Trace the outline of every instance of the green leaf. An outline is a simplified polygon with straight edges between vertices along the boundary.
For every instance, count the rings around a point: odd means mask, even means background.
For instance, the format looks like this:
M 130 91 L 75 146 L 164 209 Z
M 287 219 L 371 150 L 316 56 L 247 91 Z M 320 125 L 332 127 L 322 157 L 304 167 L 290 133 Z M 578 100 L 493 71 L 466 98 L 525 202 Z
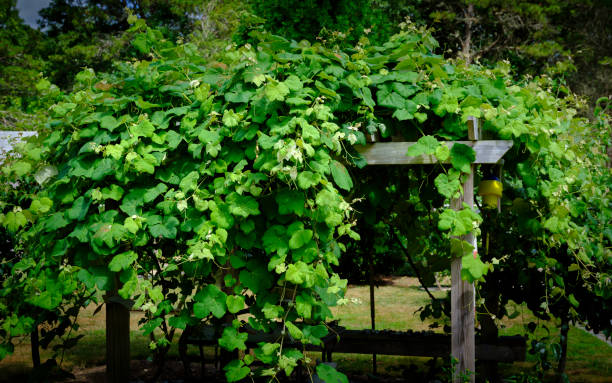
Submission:
M 112 132 L 114 129 L 118 127 L 119 123 L 113 116 L 105 116 L 101 118 L 100 122 L 100 126 L 104 129 L 106 129 Z
M 105 177 L 109 175 L 114 173 L 115 171 L 113 167 L 113 160 L 110 158 L 104 158 L 100 160 L 97 160 L 94 165 L 92 175 L 91 173 L 91 178 L 96 181 L 100 181 Z
M 250 371 L 249 367 L 245 366 L 243 361 L 239 360 L 233 360 L 224 367 L 226 378 L 229 383 L 239 381 L 243 379 L 248 375 L 249 375 Z
M 282 226 L 278 225 L 273 226 L 269 227 L 262 237 L 262 242 L 264 246 L 265 252 L 270 253 L 277 252 L 281 254 L 286 254 L 288 250 L 288 242 L 285 235 L 287 230 Z
M 347 169 L 343 164 L 339 162 L 334 160 L 330 164 L 331 173 L 335 183 L 342 189 L 349 191 L 353 188 L 353 183 Z
M 199 173 L 196 171 L 192 171 L 180 181 L 179 186 L 182 191 L 186 193 L 190 191 L 195 190 L 197 187 L 197 182 L 199 178 Z
M 392 117 L 396 118 L 399 121 L 403 121 L 413 119 L 415 116 L 411 113 L 408 111 L 404 109 L 398 109 L 393 113 Z
M 462 266 L 461 273 L 462 279 L 466 280 L 471 283 L 482 278 L 489 271 L 489 266 L 481 261 L 478 254 L 475 250 L 472 254 L 468 254 L 462 257 Z
M 270 319 L 271 320 L 279 318 L 284 314 L 284 309 L 280 306 L 271 304 L 268 302 L 266 302 L 262 310 L 266 319 Z
M 236 216 L 244 217 L 245 218 L 251 215 L 260 215 L 259 206 L 258 202 L 252 197 L 240 195 L 236 192 L 232 192 L 227 196 L 226 201 L 229 205 L 229 209 L 232 214 Z
M 283 82 L 291 91 L 298 91 L 302 89 L 303 88 L 303 84 L 302 83 L 298 77 L 294 75 L 289 75 L 287 79 Z
M 148 203 L 154 201 L 160 194 L 165 193 L 168 189 L 168 187 L 163 183 L 158 183 L 154 188 L 150 188 L 142 195 L 142 199 L 144 203 Z
M 378 105 L 381 106 L 394 109 L 400 109 L 404 108 L 405 104 L 405 99 L 399 94 L 395 92 L 390 93 L 383 89 L 378 91 L 377 95 Z
M 317 173 L 309 171 L 304 171 L 300 173 L 299 174 L 297 178 L 298 184 L 299 187 L 303 189 L 307 189 L 311 188 L 319 183 L 321 179 L 321 177 L 319 173 Z
M 144 196 L 146 192 L 144 188 L 134 188 L 124 197 L 121 204 L 119 208 L 129 216 L 136 215 L 140 215 L 140 210 L 142 210 L 138 208 L 144 205 Z
M 95 241 L 100 244 L 104 243 L 110 248 L 115 247 L 123 237 L 126 231 L 123 225 L 112 223 L 105 223 L 101 222 L 93 227 L 95 231 L 94 236 Z
M 208 204 L 211 211 L 210 219 L 212 223 L 223 229 L 230 229 L 234 224 L 234 218 L 231 213 L 229 205 L 225 203 L 213 203 L 212 201 Z
M 120 186 L 113 184 L 108 187 L 106 187 L 101 190 L 102 198 L 103 199 L 112 199 L 116 201 L 118 201 L 122 198 L 124 191 Z
M 450 157 L 451 159 L 451 163 L 454 168 L 464 173 L 471 173 L 471 164 L 476 160 L 474 149 L 466 145 L 458 143 L 455 143 L 451 149 Z
M 144 119 L 137 124 L 130 127 L 130 133 L 135 137 L 152 137 L 155 131 L 155 128 L 152 123 L 148 120 Z
M 289 241 L 289 245 L 290 249 L 297 249 L 303 246 L 309 242 L 313 238 L 313 234 L 312 230 L 298 230 L 293 233 Z
M 231 351 L 237 349 L 242 351 L 246 350 L 245 342 L 248 337 L 248 333 L 241 333 L 237 331 L 234 327 L 229 326 L 225 327 L 221 338 L 219 338 L 219 345 L 225 349 Z
M 172 239 L 176 238 L 177 234 L 177 228 L 179 225 L 178 219 L 172 216 L 167 216 L 163 218 L 163 222 L 149 227 L 149 231 L 153 237 L 161 237 L 165 238 Z
M 348 378 L 343 374 L 339 372 L 334 368 L 326 364 L 319 364 L 316 368 L 317 375 L 323 382 L 328 383 L 348 383 Z
M 109 270 L 116 272 L 127 269 L 129 267 L 137 260 L 138 256 L 134 251 L 128 251 L 123 253 L 119 254 L 114 257 L 109 264 Z
M 91 203 L 91 200 L 82 196 L 74 201 L 71 208 L 67 210 L 67 218 L 71 220 L 75 220 L 80 221 L 84 219 L 87 214 L 89 207 Z
M 436 158 L 441 162 L 445 161 L 449 158 L 450 154 L 450 150 L 447 145 L 443 144 L 441 144 L 436 148 L 435 153 Z
M 207 317 L 211 313 L 217 318 L 222 318 L 226 311 L 226 294 L 213 285 L 209 284 L 194 296 L 194 315 L 198 318 L 202 319 Z
M 448 175 L 443 173 L 441 173 L 435 178 L 434 183 L 439 193 L 447 198 L 453 198 L 460 191 L 461 185 L 458 174 L 454 177 L 453 174 Z
M 423 136 L 414 144 L 409 147 L 406 154 L 408 156 L 433 155 L 436 151 L 440 144 L 436 138 L 432 136 Z
M 45 290 L 26 299 L 26 301 L 34 305 L 42 308 L 46 310 L 53 310 L 61 304 L 62 300 L 62 295 L 63 287 L 61 283 L 56 280 L 50 279 L 46 279 L 44 284 Z
M 222 120 L 224 125 L 228 127 L 234 127 L 238 126 L 240 119 L 239 115 L 238 115 L 231 109 L 224 110 L 224 111 Z
M 244 308 L 245 298 L 242 296 L 232 295 L 228 295 L 226 299 L 226 303 L 228 311 L 233 314 L 237 313 L 238 312 Z
M 295 339 L 295 340 L 299 340 L 303 338 L 303 334 L 301 330 L 291 322 L 287 321 L 286 320 L 285 325 L 289 331 L 291 337 Z
M 64 218 L 64 214 L 61 212 L 57 212 L 49 217 L 46 221 L 45 225 L 45 229 L 48 231 L 55 231 L 68 225 L 69 221 Z
M 302 192 L 286 189 L 281 191 L 277 194 L 275 198 L 278 205 L 278 212 L 284 215 L 293 213 L 299 216 L 303 216 L 305 201 L 304 195 Z
M 32 166 L 29 162 L 23 161 L 17 161 L 11 166 L 11 170 L 19 177 L 21 177 L 29 173 L 32 168 Z
M 264 94 L 268 100 L 273 101 L 283 101 L 290 91 L 288 87 L 284 83 L 280 83 L 276 81 L 270 81 L 265 87 Z
M 151 174 L 155 174 L 155 166 L 156 160 L 154 156 L 150 155 L 143 156 L 138 156 L 134 159 L 133 164 L 135 169 L 139 172 Z
M 17 231 L 21 227 L 27 225 L 27 219 L 21 210 L 16 212 L 8 212 L 4 217 L 2 221 L 3 225 L 7 227 L 8 231 L 13 233 Z M 47 222 L 47 227 L 50 231 L 53 229 L 49 229 L 49 219 Z M 68 221 L 61 221 L 66 223 L 67 225 Z
M 30 209 L 33 213 L 38 214 L 40 213 L 43 214 L 49 211 L 53 205 L 53 201 L 50 199 L 46 197 L 41 197 L 41 198 L 33 200 L 31 204 Z

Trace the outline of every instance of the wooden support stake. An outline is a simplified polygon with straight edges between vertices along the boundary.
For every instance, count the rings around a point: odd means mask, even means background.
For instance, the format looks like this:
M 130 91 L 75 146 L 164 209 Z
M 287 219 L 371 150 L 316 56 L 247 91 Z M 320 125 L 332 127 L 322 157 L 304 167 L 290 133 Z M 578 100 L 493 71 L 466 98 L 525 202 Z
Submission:
M 107 298 L 106 307 L 106 363 L 107 367 L 106 374 L 106 381 L 109 383 L 125 383 L 129 382 L 130 374 L 130 312 L 127 304 L 122 303 L 119 297 L 115 297 Z
M 463 382 L 465 377 L 469 374 L 469 381 L 473 383 L 475 379 L 475 298 L 474 285 L 461 279 L 462 262 L 460 257 L 452 258 L 451 269 L 451 353 L 453 359 L 457 361 L 453 376 L 453 383 Z M 463 193 L 461 197 L 451 201 L 451 207 L 455 210 L 461 210 L 464 202 L 472 209 L 474 205 L 474 176 L 475 166 L 471 165 L 470 173 L 463 184 Z M 468 122 L 469 138 L 476 140 L 480 134 L 477 120 L 471 118 Z M 474 234 L 466 234 L 462 239 L 473 245 L 476 252 L 476 243 Z

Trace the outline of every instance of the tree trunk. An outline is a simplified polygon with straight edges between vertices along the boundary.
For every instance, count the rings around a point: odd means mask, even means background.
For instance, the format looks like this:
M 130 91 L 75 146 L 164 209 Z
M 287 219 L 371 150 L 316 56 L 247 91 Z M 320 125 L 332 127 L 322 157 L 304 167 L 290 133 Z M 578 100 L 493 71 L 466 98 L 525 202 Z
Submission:
M 569 320 L 567 314 L 563 316 L 562 320 L 560 333 L 561 337 L 561 354 L 557 368 L 557 383 L 564 383 L 564 377 L 567 359 L 568 331 L 569 333 Z
M 38 325 L 36 325 L 34 329 L 31 333 L 31 351 L 32 357 L 33 367 L 36 368 L 40 366 L 39 340 Z

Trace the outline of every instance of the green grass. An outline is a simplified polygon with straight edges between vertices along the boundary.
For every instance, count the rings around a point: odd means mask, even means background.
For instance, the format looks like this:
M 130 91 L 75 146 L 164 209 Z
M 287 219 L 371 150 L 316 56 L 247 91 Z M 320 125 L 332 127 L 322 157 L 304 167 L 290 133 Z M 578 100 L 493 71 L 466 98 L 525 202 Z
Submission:
M 427 302 L 427 294 L 418 287 L 418 282 L 413 278 L 399 278 L 394 280 L 392 285 L 382 286 L 375 289 L 377 329 L 410 330 L 429 330 L 429 323 L 421 321 L 417 309 Z M 569 336 L 567 372 L 572 383 L 612 383 L 612 347 L 588 333 L 578 328 L 571 328 Z M 81 333 L 85 335 L 76 346 L 64 355 L 63 368 L 77 370 L 104 364 L 105 352 L 104 309 L 94 315 L 95 307 L 91 306 L 85 309 L 79 319 Z M 369 286 L 350 286 L 347 295 L 349 303 L 332 309 L 341 325 L 351 329 L 364 329 L 370 327 Z M 424 376 L 429 358 L 386 356 L 378 355 L 378 374 L 400 378 L 408 373 Z M 31 366 L 29 338 L 25 338 L 20 340 L 13 355 L 0 362 L 0 381 L 14 381 L 26 375 Z M 356 375 L 366 375 L 371 372 L 372 364 L 370 355 L 334 354 L 334 359 L 340 370 Z M 541 324 L 538 331 L 544 332 L 542 325 L 547 324 L 555 331 L 554 323 L 538 322 L 525 307 L 518 307 L 520 314 L 516 319 L 502 321 L 500 334 L 505 335 L 524 334 L 524 326 L 531 321 Z M 131 352 L 133 359 L 147 359 L 150 354 L 148 348 L 150 340 L 139 332 L 137 322 L 143 315 L 138 312 L 131 312 Z M 529 371 L 534 363 L 534 357 L 528 354 L 526 362 L 500 365 L 505 377 Z M 178 333 L 169 355 L 175 358 L 178 354 L 177 345 Z M 42 361 L 51 356 L 50 351 L 42 351 L 41 356 Z M 319 353 L 311 353 L 311 359 L 321 358 Z M 444 296 L 446 292 L 433 292 L 438 297 Z M 551 333 L 552 338 L 558 337 L 558 333 Z M 547 380 L 552 381 L 553 376 L 549 374 Z

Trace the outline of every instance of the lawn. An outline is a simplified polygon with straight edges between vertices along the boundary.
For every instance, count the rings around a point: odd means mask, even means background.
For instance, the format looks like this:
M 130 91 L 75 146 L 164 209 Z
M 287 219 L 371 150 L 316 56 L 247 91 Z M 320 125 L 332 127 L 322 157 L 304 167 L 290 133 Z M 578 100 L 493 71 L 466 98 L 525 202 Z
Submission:
M 417 309 L 427 302 L 427 294 L 418 287 L 418 282 L 413 278 L 402 277 L 393 280 L 390 284 L 376 288 L 376 313 L 377 329 L 411 330 L 428 330 L 429 323 L 421 321 Z M 612 383 L 612 347 L 599 339 L 578 328 L 572 328 L 569 335 L 568 358 L 567 370 L 571 382 L 578 383 L 583 382 Z M 95 306 L 91 305 L 79 317 L 80 330 L 85 336 L 77 345 L 63 356 L 63 369 L 76 370 L 103 364 L 105 355 L 104 308 L 94 315 Z M 347 293 L 348 304 L 333 309 L 342 326 L 353 329 L 370 328 L 369 286 L 350 286 Z M 390 380 L 398 380 L 410 373 L 414 377 L 415 371 L 426 371 L 429 358 L 385 356 L 378 356 L 378 373 L 386 376 Z M 26 337 L 17 346 L 14 354 L 0 362 L 0 381 L 14 381 L 26 374 L 30 367 L 30 345 Z M 371 372 L 371 355 L 361 355 L 335 354 L 334 359 L 340 370 L 356 375 L 365 375 Z M 131 312 L 131 347 L 133 359 L 147 359 L 149 339 L 139 332 L 137 323 L 143 314 L 137 312 Z M 523 334 L 523 326 L 534 319 L 527 310 L 520 307 L 521 315 L 512 320 L 504 322 L 505 327 L 500 331 L 504 335 Z M 501 369 L 506 377 L 530 370 L 534 362 L 529 354 L 526 362 L 502 365 Z M 43 361 L 51 355 L 51 351 L 42 351 L 41 357 Z M 170 353 L 174 357 L 178 355 L 176 341 Z M 434 295 L 441 297 L 446 292 L 433 292 Z M 319 354 L 313 354 L 313 359 L 319 357 Z

